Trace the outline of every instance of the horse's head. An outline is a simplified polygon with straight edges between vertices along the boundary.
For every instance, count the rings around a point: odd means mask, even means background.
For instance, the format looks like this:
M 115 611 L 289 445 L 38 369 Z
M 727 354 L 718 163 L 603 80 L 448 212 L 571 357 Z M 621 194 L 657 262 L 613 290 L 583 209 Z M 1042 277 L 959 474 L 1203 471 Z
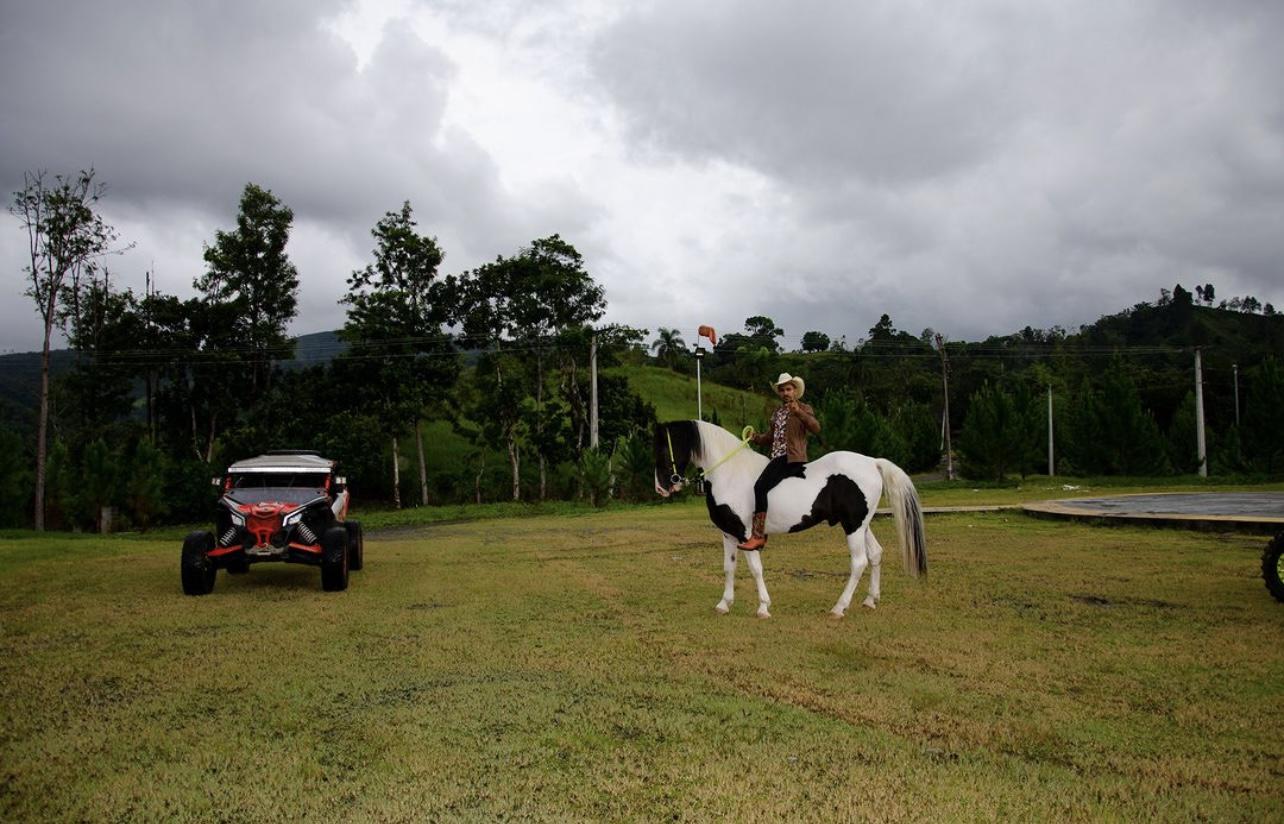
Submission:
M 662 497 L 667 497 L 682 488 L 685 474 L 692 461 L 701 456 L 701 442 L 699 430 L 694 420 L 668 422 L 658 425 L 655 432 L 654 446 L 655 468 L 655 489 Z

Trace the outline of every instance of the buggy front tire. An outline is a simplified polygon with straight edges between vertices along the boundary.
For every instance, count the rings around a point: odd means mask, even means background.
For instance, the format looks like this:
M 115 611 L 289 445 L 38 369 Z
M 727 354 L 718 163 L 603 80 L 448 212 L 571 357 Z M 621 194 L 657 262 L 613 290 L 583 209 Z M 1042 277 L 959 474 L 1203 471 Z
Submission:
M 362 525 L 358 521 L 350 520 L 345 523 L 348 535 L 349 569 L 354 572 L 363 569 L 364 553 L 364 542 Z
M 181 560 L 181 577 L 183 592 L 188 595 L 202 595 L 209 594 L 214 586 L 217 570 L 206 554 L 214 548 L 214 535 L 207 531 L 198 531 L 189 534 L 183 544 Z
M 321 576 L 323 591 L 345 591 L 349 581 L 349 555 L 348 532 L 344 526 L 338 525 L 326 530 L 322 538 L 322 553 Z
M 1284 569 L 1281 568 L 1284 561 L 1284 531 L 1275 537 L 1268 545 L 1262 556 L 1262 572 L 1267 589 L 1276 600 L 1284 602 Z

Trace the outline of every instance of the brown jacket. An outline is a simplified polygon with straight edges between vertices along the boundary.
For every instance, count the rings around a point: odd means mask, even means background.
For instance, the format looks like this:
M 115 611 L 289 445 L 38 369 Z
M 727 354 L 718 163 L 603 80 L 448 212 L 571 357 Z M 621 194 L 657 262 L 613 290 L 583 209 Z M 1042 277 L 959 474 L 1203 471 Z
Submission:
M 787 419 L 785 436 L 786 440 L 788 462 L 808 462 L 807 446 L 807 438 L 809 434 L 819 433 L 821 427 L 810 405 L 798 402 L 800 413 L 791 414 Z M 770 446 L 774 438 L 774 426 L 766 433 L 756 434 L 752 440 L 755 445 Z

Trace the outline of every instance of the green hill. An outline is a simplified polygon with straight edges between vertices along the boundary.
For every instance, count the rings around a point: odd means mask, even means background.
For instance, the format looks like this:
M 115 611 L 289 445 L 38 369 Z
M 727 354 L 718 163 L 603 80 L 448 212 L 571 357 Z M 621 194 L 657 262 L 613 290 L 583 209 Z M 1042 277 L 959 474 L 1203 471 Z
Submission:
M 624 366 L 605 370 L 603 374 L 622 375 L 627 379 L 632 390 L 654 406 L 659 420 L 694 419 L 697 413 L 697 389 L 695 376 L 676 373 L 666 368 L 650 366 Z M 713 383 L 706 378 L 702 381 L 703 407 L 706 418 L 716 411 L 721 423 L 729 429 L 736 430 L 748 422 L 757 426 L 768 414 L 775 402 L 764 393 L 760 395 Z

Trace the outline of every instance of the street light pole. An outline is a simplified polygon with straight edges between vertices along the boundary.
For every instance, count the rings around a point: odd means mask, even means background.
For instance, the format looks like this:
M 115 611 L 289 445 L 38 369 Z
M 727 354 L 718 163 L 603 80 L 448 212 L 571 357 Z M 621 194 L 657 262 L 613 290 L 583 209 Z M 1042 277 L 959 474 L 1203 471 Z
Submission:
M 701 363 L 704 355 L 704 350 L 698 343 L 695 350 L 697 374 L 697 407 L 698 413 L 696 418 L 703 421 L 702 404 Z

